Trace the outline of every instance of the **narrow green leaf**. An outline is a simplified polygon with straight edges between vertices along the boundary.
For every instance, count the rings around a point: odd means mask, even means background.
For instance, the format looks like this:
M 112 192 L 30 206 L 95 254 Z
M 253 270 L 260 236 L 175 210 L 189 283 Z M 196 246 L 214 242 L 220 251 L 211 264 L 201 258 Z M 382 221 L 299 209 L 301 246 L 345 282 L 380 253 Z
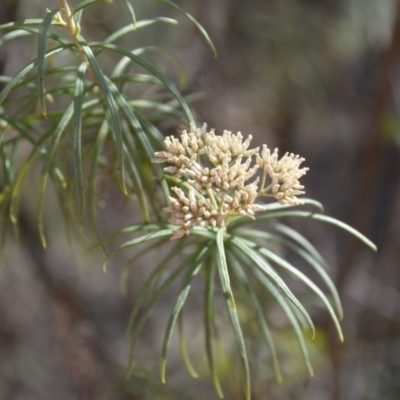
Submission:
M 58 168 L 53 168 L 49 174 L 53 184 L 58 201 L 59 206 L 62 216 L 65 228 L 66 235 L 68 244 L 72 247 L 71 230 L 73 226 L 74 228 L 73 213 L 71 210 L 75 210 L 74 204 L 71 204 L 69 193 L 66 190 L 67 187 L 62 180 L 57 172 Z
M 276 288 L 262 272 L 255 268 L 252 268 L 252 271 L 260 282 L 275 298 L 278 302 L 288 318 L 295 332 L 304 361 L 307 368 L 310 376 L 314 376 L 314 372 L 309 358 L 308 352 L 301 329 L 299 324 L 289 304 L 285 298 Z
M 112 75 L 110 79 L 114 83 L 140 83 L 154 85 L 161 85 L 161 83 L 158 78 L 152 76 L 147 74 L 135 74 L 131 75 L 124 75 L 120 76 L 116 75 Z
M 32 26 L 39 26 L 43 23 L 43 19 L 23 19 L 25 20 L 16 21 L 0 25 L 0 30 L 3 30 L 27 27 Z
M 316 258 L 301 247 L 294 243 L 285 239 L 280 236 L 264 232 L 247 229 L 240 229 L 241 236 L 251 238 L 264 239 L 268 241 L 272 241 L 277 242 L 294 252 L 300 257 L 305 260 L 308 264 L 312 266 L 321 278 L 325 283 L 329 289 L 333 298 L 338 315 L 339 319 L 343 319 L 343 311 L 341 303 L 338 292 L 333 282 L 327 273 L 324 267 L 326 265 L 321 265 L 319 258 Z M 297 235 L 301 236 L 300 234 Z
M 277 265 L 287 270 L 293 275 L 297 277 L 313 291 L 323 302 L 326 306 L 329 312 L 334 323 L 340 339 L 342 343 L 344 340 L 342 331 L 337 317 L 329 301 L 321 290 L 306 276 L 301 272 L 286 261 L 271 251 L 265 248 L 258 248 L 258 251 L 266 257 Z
M 326 216 L 321 214 L 302 211 L 284 211 L 282 212 L 278 212 L 265 215 L 261 215 L 256 218 L 258 219 L 280 218 L 287 217 L 294 217 L 307 218 L 321 221 L 335 225 L 346 231 L 356 237 L 373 250 L 377 252 L 377 247 L 366 237 L 358 231 L 345 223 L 338 220 L 334 218 Z
M 198 21 L 190 14 L 178 5 L 169 0 L 155 0 L 157 1 L 168 5 L 174 8 L 180 12 L 193 23 L 205 40 L 210 47 L 213 53 L 214 57 L 217 57 L 217 51 L 207 32 L 206 31 Z
M 236 306 L 233 294 L 231 289 L 229 273 L 227 264 L 226 259 L 224 244 L 224 240 L 225 228 L 220 228 L 217 233 L 216 240 L 217 246 L 218 266 L 219 276 L 220 274 L 222 288 L 224 293 L 226 293 L 229 299 L 232 308 L 236 313 Z
M 137 26 L 136 20 L 136 16 L 133 8 L 129 0 L 123 0 L 123 2 L 127 9 L 131 17 L 132 21 L 132 24 L 135 31 Z
M 236 339 L 238 344 L 240 357 L 244 374 L 245 382 L 244 384 L 245 388 L 245 399 L 250 400 L 251 396 L 250 374 L 248 362 L 247 353 L 242 331 L 238 317 L 237 313 L 233 310 L 228 297 L 225 298 L 226 302 L 228 314 L 233 328 Z
M 38 78 L 39 96 L 41 108 L 42 115 L 47 118 L 46 102 L 45 95 L 44 76 L 45 74 L 45 64 L 47 40 L 47 34 L 50 26 L 53 20 L 54 15 L 59 12 L 59 9 L 56 9 L 49 12 L 43 20 L 42 24 L 40 26 L 38 36 L 38 63 L 37 61 L 38 69 Z
M 237 260 L 234 256 L 235 252 L 235 249 L 233 249 L 229 260 L 232 270 L 236 277 L 239 285 L 243 288 L 248 297 L 249 301 L 255 312 L 257 317 L 257 321 L 261 329 L 264 338 L 271 355 L 272 363 L 276 379 L 279 383 L 283 380 L 276 349 L 268 324 L 259 301 L 253 289 L 249 283 L 247 278 L 241 266 Z
M 84 80 L 88 64 L 85 60 L 79 67 L 75 85 L 74 100 L 74 163 L 76 184 L 77 188 L 78 208 L 79 222 L 82 231 L 84 228 L 84 211 L 85 205 L 84 186 L 84 182 L 82 162 L 82 111 L 84 96 Z
M 159 79 L 164 85 L 174 96 L 177 100 L 182 108 L 189 122 L 195 124 L 195 122 L 189 107 L 179 92 L 173 84 L 160 72 L 150 64 L 144 60 L 140 57 L 135 55 L 121 47 L 115 45 L 113 44 L 97 43 L 92 45 L 93 48 L 101 48 L 108 49 L 112 51 L 116 52 L 129 58 L 135 63 L 139 65 L 148 71 Z
M 3 172 L 2 176 L 2 180 L 4 180 L 2 183 L 2 189 L 0 197 L 0 203 L 1 203 L 3 195 L 4 195 L 4 187 L 8 187 L 11 183 L 12 177 L 11 166 L 11 162 L 6 153 L 5 148 L 3 141 L 3 137 L 6 130 L 5 128 L 0 128 L 0 158 Z
M 28 64 L 18 73 L 12 78 L 4 88 L 0 94 L 0 106 L 7 97 L 14 89 L 18 84 L 37 64 L 39 58 L 36 58 Z M 61 45 L 47 52 L 46 53 L 46 57 L 53 55 L 67 48 L 72 47 L 72 45 Z
M 126 165 L 128 173 L 132 181 L 133 185 L 133 189 L 137 197 L 141 213 L 142 219 L 145 223 L 150 221 L 150 216 L 148 206 L 149 202 L 155 208 L 152 195 L 154 192 L 150 194 L 149 193 L 151 190 L 151 186 L 145 183 L 141 180 L 144 179 L 144 169 L 139 157 L 137 153 L 138 153 L 136 146 L 131 144 L 129 138 L 125 141 L 125 145 L 127 149 L 125 153 L 126 155 L 127 165 Z M 129 136 L 130 132 L 124 130 L 124 138 L 127 138 Z
M 44 201 L 44 194 L 48 176 L 48 172 L 53 159 L 54 152 L 59 141 L 62 135 L 71 119 L 73 114 L 73 104 L 71 104 L 65 112 L 63 116 L 60 120 L 52 137 L 52 142 L 51 140 L 50 146 L 45 156 L 44 162 L 41 174 L 39 180 L 38 199 L 37 210 L 37 214 L 38 226 L 39 234 L 43 248 L 47 248 L 47 244 L 44 232 L 44 209 L 43 205 Z
M 240 218 L 232 222 L 229 227 L 231 231 L 249 223 L 250 222 L 256 222 L 261 220 L 281 218 L 290 217 L 296 217 L 313 219 L 329 223 L 337 226 L 345 230 L 351 234 L 356 237 L 373 250 L 377 252 L 377 247 L 366 237 L 358 231 L 350 226 L 334 218 L 326 216 L 321 214 L 303 211 L 280 211 L 282 212 L 277 212 L 257 213 L 254 221 L 246 219 Z
M 184 86 L 186 83 L 186 75 L 185 68 L 180 59 L 176 56 L 170 51 L 161 47 L 157 46 L 148 46 L 136 49 L 131 52 L 137 56 L 140 56 L 145 53 L 151 52 L 158 53 L 169 59 L 173 63 L 176 68 L 179 75 L 180 86 Z
M 91 5 L 100 1 L 102 0 L 83 0 L 85 1 L 81 1 L 76 7 L 75 6 L 71 13 L 73 15 L 87 7 Z
M 41 146 L 41 144 L 36 140 L 35 140 L 31 134 L 31 129 L 28 128 L 23 124 L 11 115 L 5 114 L 4 113 L 0 111 L 0 118 L 5 121 L 7 122 L 7 124 L 14 128 L 16 132 L 18 132 L 20 136 L 24 138 L 31 144 L 32 144 L 38 154 L 45 154 L 46 152 L 45 148 Z
M 98 243 L 99 243 L 104 255 L 107 256 L 107 252 L 104 245 L 101 241 L 100 235 L 98 231 L 96 215 L 96 206 L 95 202 L 96 192 L 96 180 L 97 168 L 101 161 L 101 156 L 102 150 L 104 146 L 105 141 L 109 132 L 109 127 L 108 123 L 106 119 L 104 119 L 101 124 L 93 146 L 93 158 L 90 167 L 88 181 L 88 192 L 87 199 L 89 207 L 89 223 Z
M 139 338 L 141 332 L 144 326 L 155 303 L 168 288 L 178 277 L 182 273 L 184 269 L 191 265 L 198 256 L 201 250 L 200 250 L 190 256 L 181 262 L 179 266 L 173 271 L 152 296 L 142 313 L 140 318 L 135 324 L 132 330 L 132 335 L 130 343 L 130 359 L 129 363 L 130 367 L 128 373 L 128 378 L 132 372 L 133 363 L 133 359 L 137 342 Z
M 279 223 L 273 223 L 272 226 L 275 230 L 285 235 L 291 239 L 296 242 L 303 248 L 320 264 L 326 269 L 328 270 L 329 266 L 317 250 L 305 237 L 295 230 L 286 225 Z
M 148 296 L 151 290 L 151 288 L 158 276 L 160 276 L 163 272 L 168 266 L 171 261 L 177 256 L 182 254 L 186 247 L 187 243 L 177 243 L 171 250 L 167 256 L 154 268 L 146 280 L 141 287 L 138 297 L 135 302 L 135 304 L 131 311 L 127 327 L 127 339 L 130 343 L 130 339 L 134 325 L 136 321 L 136 318 L 144 302 Z
M 20 192 L 23 181 L 26 177 L 28 173 L 32 168 L 32 164 L 34 157 L 36 154 L 35 150 L 32 150 L 30 154 L 26 157 L 22 165 L 19 169 L 18 174 L 15 176 L 13 184 L 11 186 L 10 201 L 9 210 L 9 214 L 11 222 L 15 225 L 17 225 L 18 219 L 18 196 Z
M 136 109 L 151 109 L 159 112 L 165 114 L 170 114 L 176 118 L 177 117 L 181 117 L 181 113 L 174 107 L 170 105 L 157 102 L 158 101 L 144 100 L 131 100 L 133 101 L 129 101 L 129 106 L 130 105 Z M 161 116 L 165 119 L 165 115 Z
M 169 24 L 173 25 L 177 25 L 178 21 L 174 19 L 163 17 L 157 17 L 153 19 L 148 19 L 142 20 L 136 23 L 136 25 L 131 24 L 119 29 L 113 33 L 104 40 L 105 43 L 110 43 L 114 42 L 123 36 L 129 33 L 140 29 L 160 22 Z
M 127 295 L 127 284 L 128 278 L 133 268 L 141 257 L 147 254 L 153 250 L 158 250 L 170 239 L 166 238 L 162 238 L 154 242 L 152 242 L 145 246 L 135 253 L 135 255 L 128 260 L 124 265 L 122 269 L 120 280 L 120 291 L 122 295 Z
M 144 235 L 138 238 L 128 241 L 124 243 L 112 251 L 109 255 L 107 259 L 104 264 L 104 269 L 107 264 L 112 257 L 119 252 L 123 250 L 136 245 L 142 243 L 161 237 L 171 236 L 172 232 L 171 233 L 171 229 L 166 229 L 156 232 L 152 232 L 146 235 Z
M 83 255 L 87 255 L 97 248 L 101 245 L 109 242 L 125 234 L 143 231 L 146 232 L 151 232 L 158 231 L 163 229 L 170 228 L 172 233 L 176 226 L 165 224 L 167 223 L 150 223 L 152 224 L 146 223 L 141 223 L 139 224 L 130 225 L 115 232 L 103 238 L 102 238 L 101 242 L 96 243 L 91 246 L 83 252 Z
M 124 129 L 123 134 L 124 142 L 129 154 L 132 158 L 126 167 L 131 169 L 133 179 L 137 186 L 136 190 L 141 208 L 144 221 L 149 221 L 149 216 L 147 206 L 148 202 L 152 205 L 155 213 L 157 214 L 159 210 L 159 206 L 153 202 L 153 198 L 154 188 L 146 182 L 142 182 L 144 173 L 145 161 L 151 168 L 157 172 L 160 182 L 163 178 L 163 172 L 161 166 L 152 164 L 151 161 L 155 151 L 152 147 L 148 137 L 146 135 L 135 113 L 128 103 L 124 96 L 118 90 L 114 84 L 107 78 L 107 82 L 112 93 L 116 100 L 119 107 L 128 123 L 136 134 L 144 151 L 144 154 L 138 150 L 128 129 Z M 145 154 L 145 159 L 142 158 Z
M 183 312 L 183 311 L 183 310 L 179 313 L 178 320 L 179 344 L 182 357 L 182 358 L 188 371 L 193 378 L 198 378 L 199 376 L 192 364 L 190 360 L 184 336 Z
M 5 42 L 10 41 L 23 36 L 27 36 L 31 34 L 31 33 L 24 30 L 18 30 L 7 33 L 0 38 L 0 48 Z
M 107 110 L 110 116 L 110 126 L 115 136 L 117 147 L 117 168 L 120 182 L 123 193 L 127 195 L 127 190 L 125 184 L 124 174 L 123 143 L 121 126 L 115 101 L 111 93 L 107 83 L 106 78 L 90 47 L 81 35 L 77 35 L 77 38 L 86 56 L 95 77 L 103 94 L 107 106 Z
M 204 302 L 204 316 L 205 338 L 206 351 L 208 363 L 210 370 L 213 384 L 219 398 L 223 398 L 224 396 L 222 391 L 214 361 L 214 354 L 212 342 L 213 342 L 214 308 L 214 303 L 213 305 L 215 274 L 216 266 L 212 259 L 210 259 L 210 263 L 206 265 L 205 272 L 206 276 Z
M 146 118 L 138 112 L 137 116 L 140 123 L 150 140 L 152 137 L 155 143 L 152 147 L 156 149 L 159 148 L 163 148 L 164 138 L 160 131 Z M 160 180 L 161 188 L 163 192 L 165 200 L 168 201 L 170 193 L 169 187 L 166 180 L 161 167 L 159 164 L 156 164 L 156 168 L 157 174 Z
M 280 277 L 273 269 L 268 262 L 255 251 L 249 247 L 245 240 L 240 238 L 234 237 L 232 240 L 232 244 L 236 245 L 238 249 L 242 251 L 255 263 L 257 267 L 271 279 L 288 299 L 291 301 L 304 317 L 312 331 L 312 336 L 315 337 L 315 330 L 314 325 L 307 311 Z
M 203 265 L 204 260 L 208 255 L 213 243 L 209 243 L 204 247 L 202 247 L 198 255 L 194 260 L 189 270 L 184 282 L 183 287 L 175 303 L 168 321 L 167 326 L 165 333 L 162 347 L 162 351 L 160 367 L 160 371 L 161 381 L 166 384 L 166 379 L 165 375 L 166 371 L 166 361 L 168 348 L 177 319 L 185 303 L 190 290 L 192 282 L 194 278 L 198 273 Z

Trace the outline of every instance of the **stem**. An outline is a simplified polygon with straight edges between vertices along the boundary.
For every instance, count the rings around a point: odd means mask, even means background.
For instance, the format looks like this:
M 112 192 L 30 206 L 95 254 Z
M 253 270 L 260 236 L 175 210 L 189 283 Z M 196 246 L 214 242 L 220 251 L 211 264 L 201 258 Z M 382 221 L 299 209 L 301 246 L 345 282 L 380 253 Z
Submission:
M 267 192 L 272 188 L 272 184 L 269 185 L 258 193 L 257 196 L 257 198 L 263 196 L 268 196 L 270 197 L 274 195 L 268 195 Z
M 263 170 L 263 174 L 260 187 L 260 193 L 263 192 L 265 183 L 266 181 L 267 174 L 265 170 Z
M 83 51 L 81 46 L 76 37 L 76 35 L 77 25 L 76 25 L 70 10 L 67 0 L 59 0 L 61 11 L 65 19 L 66 24 L 65 26 L 67 29 L 76 48 L 82 60 L 83 61 L 87 61 L 86 57 Z
M 218 205 L 215 198 L 213 191 L 211 189 L 207 189 L 207 193 L 210 199 L 212 204 L 215 209 L 218 209 Z
M 65 19 L 65 27 L 69 33 L 71 38 L 80 57 L 82 61 L 88 62 L 87 58 L 76 36 L 79 31 L 79 26 L 77 26 L 74 20 L 69 7 L 67 0 L 59 0 L 59 4 L 61 9 L 62 14 Z M 87 71 L 92 81 L 98 86 L 98 82 L 94 75 L 90 65 L 88 65 Z
M 222 197 L 220 201 L 220 203 L 218 209 L 218 213 L 222 215 L 223 208 L 224 202 L 226 196 L 226 192 L 224 192 Z

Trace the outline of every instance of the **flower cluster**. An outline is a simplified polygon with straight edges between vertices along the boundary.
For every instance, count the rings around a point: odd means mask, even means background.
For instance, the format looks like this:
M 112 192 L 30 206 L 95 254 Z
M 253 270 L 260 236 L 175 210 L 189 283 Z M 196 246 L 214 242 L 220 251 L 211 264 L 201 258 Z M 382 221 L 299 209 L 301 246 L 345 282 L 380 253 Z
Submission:
M 170 197 L 171 205 L 162 210 L 171 214 L 169 222 L 181 227 L 173 233 L 172 240 L 191 233 L 193 226 L 197 224 L 203 227 L 227 226 L 230 218 L 239 215 L 253 217 L 256 211 L 262 211 L 263 207 L 254 203 L 257 198 L 263 196 L 275 197 L 280 204 L 298 205 L 303 203 L 295 197 L 304 193 L 304 187 L 300 185 L 298 179 L 305 174 L 308 168 L 298 168 L 305 159 L 286 153 L 279 161 L 277 148 L 273 153 L 264 145 L 260 156 L 258 148 L 249 149 L 252 138 L 251 134 L 245 141 L 240 132 L 233 134 L 229 131 L 224 131 L 222 135 L 216 135 L 214 130 L 207 131 L 207 125 L 197 129 L 192 124 L 188 133 L 185 129 L 180 138 L 170 136 L 165 139 L 166 151 L 156 152 L 153 162 L 171 164 L 163 170 L 178 180 L 183 188 L 187 188 L 187 194 L 178 187 L 171 188 L 177 197 Z M 255 176 L 259 168 L 263 171 L 260 185 L 260 178 Z M 272 182 L 265 187 L 267 176 Z
M 271 189 L 273 196 L 277 199 L 280 204 L 301 205 L 302 203 L 296 196 L 306 193 L 303 191 L 304 186 L 299 184 L 299 178 L 306 174 L 309 168 L 299 168 L 300 165 L 305 159 L 291 153 L 287 153 L 278 161 L 278 151 L 277 147 L 272 154 L 265 144 L 263 146 L 263 150 L 261 156 L 258 153 L 256 162 L 259 167 L 263 168 L 264 174 L 267 174 L 271 178 L 272 182 L 266 189 Z

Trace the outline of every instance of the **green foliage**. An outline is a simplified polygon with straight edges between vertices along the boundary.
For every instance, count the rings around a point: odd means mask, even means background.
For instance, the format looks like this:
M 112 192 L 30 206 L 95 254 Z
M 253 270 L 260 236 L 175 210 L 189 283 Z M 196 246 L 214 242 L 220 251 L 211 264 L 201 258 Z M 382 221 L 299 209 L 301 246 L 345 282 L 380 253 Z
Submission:
M 310 218 L 337 225 L 358 237 L 374 250 L 375 246 L 366 238 L 344 223 L 318 213 L 295 211 L 274 211 L 284 207 L 276 203 L 265 206 L 265 211 L 257 215 L 257 220 L 268 219 L 272 220 L 268 225 L 268 232 L 244 227 L 256 222 L 248 218 L 237 217 L 229 226 L 226 232 L 221 228 L 207 228 L 195 227 L 191 238 L 178 240 L 165 259 L 156 266 L 143 286 L 131 315 L 128 330 L 128 336 L 131 344 L 130 365 L 133 369 L 133 358 L 138 339 L 152 308 L 164 293 L 180 276 L 184 275 L 181 291 L 171 312 L 164 337 L 161 362 L 161 379 L 165 382 L 166 360 L 168 347 L 172 332 L 187 299 L 193 280 L 202 269 L 205 282 L 204 305 L 205 342 L 209 366 L 216 391 L 222 398 L 222 393 L 215 366 L 215 357 L 212 343 L 216 340 L 215 324 L 214 302 L 216 271 L 218 271 L 221 295 L 226 299 L 226 309 L 237 341 L 239 353 L 243 366 L 246 398 L 250 398 L 250 374 L 244 336 L 236 310 L 234 294 L 238 292 L 247 311 L 257 316 L 259 333 L 270 351 L 272 363 L 277 379 L 281 381 L 281 370 L 268 322 L 251 282 L 257 282 L 262 286 L 276 299 L 292 326 L 298 340 L 305 364 L 312 377 L 313 373 L 302 331 L 309 330 L 313 336 L 315 332 L 310 315 L 276 270 L 282 270 L 301 281 L 314 292 L 329 312 L 336 327 L 339 338 L 344 341 L 339 321 L 343 315 L 342 307 L 334 284 L 326 272 L 326 264 L 315 248 L 302 236 L 295 231 L 277 221 L 281 218 L 293 216 Z M 177 227 L 162 224 L 142 224 L 129 226 L 103 239 L 102 244 L 116 239 L 122 235 L 140 232 L 146 233 L 134 239 L 126 241 L 110 253 L 109 258 L 132 246 L 158 239 L 156 247 L 161 246 Z M 305 275 L 294 266 L 283 259 L 281 255 L 269 248 L 276 243 L 297 255 L 308 263 L 320 276 L 331 294 L 327 295 Z M 192 376 L 196 376 L 196 372 L 188 359 L 184 344 L 182 356 Z M 169 264 L 178 265 L 163 282 L 159 281 Z M 322 210 L 322 206 L 315 201 L 306 199 L 305 203 Z M 135 256 L 135 260 L 154 248 L 150 246 Z M 181 261 L 181 255 L 190 252 L 190 256 Z M 179 328 L 180 342 L 184 342 L 183 333 Z M 124 271 L 131 269 L 128 263 Z M 123 278 L 127 279 L 128 273 L 124 273 Z
M 88 43 L 80 32 L 79 20 L 83 11 L 95 1 L 80 2 L 72 11 L 56 9 L 49 12 L 43 20 L 25 20 L 2 25 L 0 29 L 10 32 L 3 36 L 2 43 L 26 35 L 37 36 L 38 56 L 12 78 L 3 76 L 1 80 L 6 84 L 0 95 L 0 117 L 3 121 L 1 150 L 7 167 L 4 172 L 7 176 L 2 194 L 1 215 L 6 227 L 9 221 L 16 225 L 18 219 L 18 200 L 21 195 L 22 182 L 28 177 L 34 162 L 43 166 L 38 185 L 37 220 L 42 243 L 46 246 L 44 227 L 44 196 L 49 179 L 59 195 L 60 205 L 65 203 L 64 198 L 75 195 L 67 192 L 73 190 L 78 201 L 69 204 L 68 214 L 77 214 L 82 230 L 85 225 L 85 216 L 89 215 L 91 227 L 96 231 L 96 226 L 93 209 L 96 202 L 95 182 L 99 168 L 107 170 L 125 194 L 132 193 L 136 195 L 144 221 L 150 221 L 150 215 L 159 214 L 159 208 L 154 194 L 160 181 L 165 196 L 169 192 L 160 168 L 152 166 L 150 161 L 154 151 L 162 148 L 163 137 L 155 123 L 161 119 L 185 119 L 194 122 L 190 109 L 178 90 L 158 69 L 145 59 L 146 52 L 161 51 L 151 46 L 137 49 L 125 49 L 113 44 L 122 36 L 158 23 L 176 24 L 175 20 L 161 17 L 137 22 L 131 4 L 125 1 L 134 22 L 120 29 L 100 43 Z M 163 101 L 159 101 L 160 93 L 135 102 L 129 95 L 131 87 L 136 83 L 164 86 Z M 106 51 L 119 55 L 120 61 L 108 77 L 98 61 L 99 56 Z M 23 144 L 30 144 L 31 152 L 22 168 L 16 167 L 19 150 Z M 76 181 L 71 182 L 68 173 L 70 159 L 65 160 L 62 156 L 71 143 Z M 65 67 L 57 57 L 66 52 L 72 53 L 77 62 Z M 131 63 L 141 67 L 146 73 L 131 73 Z M 177 64 L 178 70 L 183 80 L 181 65 Z M 39 99 L 41 115 L 36 112 Z M 175 60 L 165 49 L 162 53 Z M 73 135 L 68 134 L 72 126 Z M 65 38 L 65 30 L 70 34 Z M 54 29 L 61 26 L 66 29 Z
M 123 290 L 134 264 L 144 255 L 167 244 L 176 226 L 165 223 L 159 209 L 168 201 L 169 185 L 161 167 L 151 162 L 155 152 L 164 148 L 164 136 L 158 122 L 168 120 L 195 124 L 195 120 L 185 99 L 176 87 L 146 55 L 154 51 L 173 60 L 182 79 L 182 68 L 176 57 L 165 50 L 152 46 L 127 50 L 114 43 L 122 37 L 157 23 L 176 24 L 175 20 L 161 17 L 138 21 L 129 0 L 123 0 L 133 22 L 121 28 L 100 42 L 88 42 L 79 24 L 83 13 L 98 0 L 81 1 L 70 12 L 66 2 L 60 0 L 60 9 L 51 10 L 42 20 L 30 19 L 2 25 L 0 29 L 7 32 L 0 41 L 0 45 L 20 37 L 33 36 L 37 42 L 37 58 L 31 61 L 13 77 L 1 76 L 0 81 L 5 85 L 0 95 L 0 155 L 2 167 L 0 201 L 1 238 L 3 246 L 11 226 L 18 231 L 19 203 L 25 183 L 31 176 L 37 180 L 37 224 L 43 247 L 47 245 L 44 224 L 47 183 L 52 185 L 67 223 L 76 219 L 81 230 L 91 228 L 98 240 L 88 251 L 101 247 L 106 251 L 108 243 L 125 235 L 140 234 L 126 240 L 107 255 L 107 261 L 119 252 L 137 245 L 143 245 L 123 268 L 121 283 Z M 309 374 L 313 374 L 304 338 L 305 331 L 315 334 L 314 325 L 308 311 L 286 282 L 280 271 L 297 279 L 310 289 L 327 309 L 335 325 L 339 338 L 343 340 L 340 322 L 343 312 L 337 291 L 327 272 L 327 265 L 316 249 L 301 234 L 278 221 L 283 218 L 292 217 L 322 221 L 345 229 L 374 250 L 375 246 L 361 234 L 342 222 L 315 212 L 292 210 L 292 206 L 270 203 L 252 219 L 235 215 L 227 227 L 194 227 L 191 236 L 174 241 L 166 257 L 154 267 L 144 283 L 133 307 L 128 325 L 128 339 L 130 344 L 129 375 L 133 372 L 135 350 L 142 331 L 156 302 L 178 280 L 182 281 L 181 291 L 171 309 L 163 340 L 160 369 L 161 379 L 165 383 L 167 354 L 174 329 L 177 323 L 183 360 L 191 376 L 199 376 L 189 358 L 183 327 L 183 310 L 195 278 L 200 276 L 204 281 L 204 341 L 211 378 L 220 398 L 223 394 L 216 367 L 217 320 L 222 314 L 214 308 L 215 296 L 222 295 L 226 305 L 225 313 L 231 325 L 243 371 L 245 396 L 248 400 L 251 394 L 249 361 L 244 330 L 237 310 L 238 304 L 257 319 L 259 335 L 270 351 L 272 366 L 278 381 L 283 379 L 268 316 L 255 288 L 263 287 L 280 306 L 294 330 Z M 96 180 L 100 171 L 105 172 L 124 194 L 134 194 L 142 216 L 142 222 L 126 227 L 104 238 L 99 236 L 96 219 Z M 283 257 L 284 251 L 295 254 L 304 261 L 319 275 L 327 290 L 327 294 L 298 269 Z M 182 13 L 196 26 L 216 56 L 216 50 L 206 32 L 191 15 L 169 0 L 159 0 Z M 132 99 L 132 86 L 143 84 L 163 88 L 161 92 Z M 120 59 L 108 75 L 98 57 L 104 53 L 110 53 Z M 64 66 L 59 55 L 69 53 L 76 60 Z M 304 200 L 305 204 L 322 212 L 322 205 L 312 200 Z M 264 225 L 262 230 L 249 225 L 262 221 Z M 38 177 L 33 174 L 35 164 L 41 169 Z M 132 66 L 139 67 L 143 73 L 133 72 Z

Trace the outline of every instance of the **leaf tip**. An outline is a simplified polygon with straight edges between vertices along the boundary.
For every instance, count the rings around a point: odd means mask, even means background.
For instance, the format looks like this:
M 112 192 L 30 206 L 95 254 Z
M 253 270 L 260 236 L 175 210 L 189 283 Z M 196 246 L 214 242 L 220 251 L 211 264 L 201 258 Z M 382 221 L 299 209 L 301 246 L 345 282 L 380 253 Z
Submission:
M 160 370 L 160 378 L 162 383 L 165 384 L 166 384 L 166 372 L 165 374 L 166 366 L 166 360 L 164 357 L 161 359 Z
M 107 268 L 108 262 L 109 260 L 107 259 L 103 264 L 103 268 L 102 266 L 103 272 L 107 273 Z

